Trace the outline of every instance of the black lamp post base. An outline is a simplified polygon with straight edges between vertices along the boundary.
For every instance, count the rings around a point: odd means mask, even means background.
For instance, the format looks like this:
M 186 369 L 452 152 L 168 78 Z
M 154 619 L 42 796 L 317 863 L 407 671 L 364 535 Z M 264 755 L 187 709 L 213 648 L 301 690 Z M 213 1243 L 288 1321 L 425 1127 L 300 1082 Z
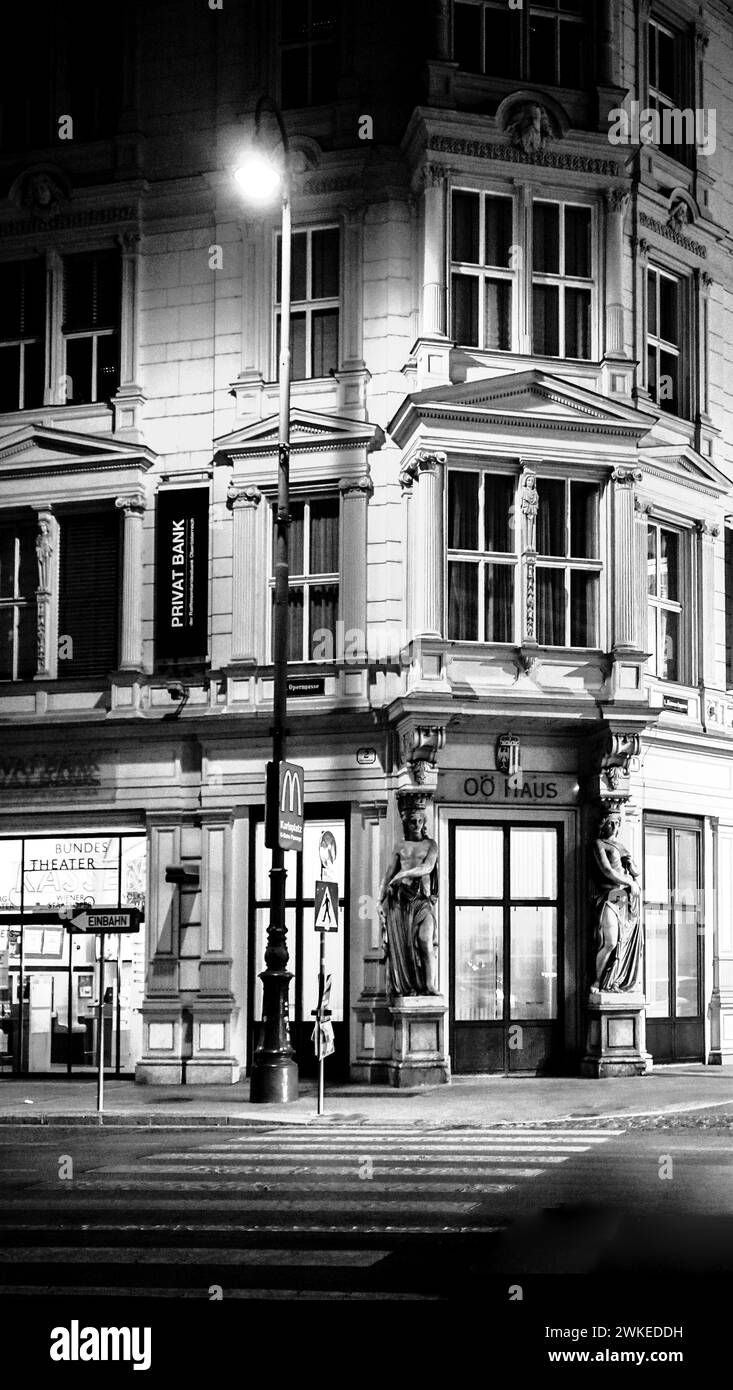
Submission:
M 295 1061 L 278 1054 L 273 1055 L 263 1052 L 255 1058 L 250 1077 L 250 1103 L 287 1103 L 298 1100 L 298 1069 Z

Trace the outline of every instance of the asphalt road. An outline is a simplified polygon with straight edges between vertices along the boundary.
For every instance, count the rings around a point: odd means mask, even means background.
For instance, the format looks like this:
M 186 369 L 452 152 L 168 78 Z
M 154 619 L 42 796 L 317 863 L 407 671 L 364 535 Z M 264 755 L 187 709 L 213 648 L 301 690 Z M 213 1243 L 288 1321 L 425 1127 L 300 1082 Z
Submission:
M 0 1296 L 113 1294 L 162 1298 L 456 1301 L 526 1276 L 729 1276 L 733 1270 L 733 1136 L 728 1129 L 632 1131 L 559 1127 L 490 1130 L 332 1125 L 238 1131 L 7 1127 L 0 1130 Z

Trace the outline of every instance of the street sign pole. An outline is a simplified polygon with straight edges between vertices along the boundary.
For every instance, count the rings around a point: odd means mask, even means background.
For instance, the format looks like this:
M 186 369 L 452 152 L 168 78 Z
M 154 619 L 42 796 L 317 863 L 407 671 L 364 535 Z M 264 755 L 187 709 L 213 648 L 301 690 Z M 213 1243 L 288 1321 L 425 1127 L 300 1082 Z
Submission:
M 98 1028 L 97 1047 L 98 1073 L 97 1086 L 97 1111 L 100 1115 L 103 1110 L 104 1070 L 103 1010 L 104 978 L 104 933 L 100 931 L 97 935 L 100 950 L 99 967 Z
M 321 1022 L 322 1001 L 325 991 L 325 931 L 320 931 L 320 938 L 319 994 L 319 1016 L 317 1020 L 317 1027 Z M 324 1108 L 325 1068 L 325 1058 L 323 1054 L 323 1049 L 319 1047 L 318 1103 L 317 1112 L 319 1116 L 323 1114 Z

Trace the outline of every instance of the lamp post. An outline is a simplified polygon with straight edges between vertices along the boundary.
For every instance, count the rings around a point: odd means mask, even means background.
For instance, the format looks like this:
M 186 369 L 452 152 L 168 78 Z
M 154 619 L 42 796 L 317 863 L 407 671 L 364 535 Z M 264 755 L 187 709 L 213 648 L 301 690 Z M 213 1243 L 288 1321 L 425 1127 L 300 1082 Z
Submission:
M 287 755 L 287 688 L 289 561 L 288 557 L 289 507 L 289 439 L 291 354 L 290 349 L 291 257 L 290 169 L 288 137 L 279 108 L 269 95 L 259 98 L 255 112 L 255 146 L 234 173 L 249 199 L 267 203 L 279 189 L 282 200 L 279 384 L 278 481 L 275 539 L 273 634 L 274 676 L 272 742 L 272 760 L 276 771 Z M 272 847 L 270 878 L 270 917 L 265 954 L 266 969 L 259 975 L 263 985 L 263 1018 L 260 1038 L 254 1056 L 250 1082 L 250 1100 L 254 1102 L 288 1102 L 298 1099 L 298 1072 L 290 1039 L 288 1012 L 288 992 L 292 975 L 287 968 L 289 960 L 285 911 L 285 851 L 276 842 Z M 261 121 L 266 106 L 277 122 L 282 148 L 281 168 L 262 149 Z

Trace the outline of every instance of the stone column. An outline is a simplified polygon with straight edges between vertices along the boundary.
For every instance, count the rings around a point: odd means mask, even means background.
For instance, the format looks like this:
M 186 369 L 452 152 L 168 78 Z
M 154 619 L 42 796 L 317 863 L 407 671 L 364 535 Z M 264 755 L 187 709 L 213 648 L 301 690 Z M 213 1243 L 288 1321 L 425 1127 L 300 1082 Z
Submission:
M 432 8 L 433 30 L 433 57 L 445 63 L 451 59 L 450 36 L 450 5 L 449 0 L 433 0 Z
M 373 489 L 369 475 L 353 479 L 341 479 L 339 486 L 342 498 L 342 532 L 341 551 L 343 558 L 340 568 L 341 586 L 339 609 L 342 624 L 344 649 L 348 651 L 350 660 L 359 662 L 367 659 L 367 604 L 367 518 L 369 497 Z M 342 652 L 337 649 L 337 656 L 343 656 Z
M 138 297 L 139 233 L 127 232 L 117 238 L 121 251 L 121 312 L 120 335 L 120 383 L 113 401 L 115 432 L 139 434 L 141 413 L 144 402 L 141 386 L 137 383 L 138 367 L 139 310 Z
M 644 571 L 638 568 L 639 555 L 635 540 L 635 485 L 642 480 L 641 470 L 618 467 L 612 472 L 613 492 L 613 543 L 612 552 L 614 569 L 611 586 L 613 598 L 613 632 L 612 651 L 618 652 L 643 650 L 644 637 L 638 626 L 638 593 L 645 590 Z
M 421 452 L 400 472 L 400 481 L 404 490 L 412 493 L 409 515 L 408 546 L 408 638 L 413 641 L 425 637 L 440 637 L 442 633 L 443 545 L 443 472 L 447 456 L 440 452 Z
M 139 671 L 142 666 L 142 534 L 145 499 L 141 492 L 128 496 L 122 496 L 116 499 L 115 505 L 124 513 L 123 551 L 123 586 L 121 616 L 120 670 Z
M 420 337 L 444 336 L 446 332 L 445 287 L 445 230 L 446 218 L 445 195 L 445 172 L 442 168 L 429 165 L 424 170 L 423 211 L 423 285 L 420 330 Z
M 266 583 L 265 568 L 265 548 L 259 545 L 261 490 L 255 486 L 231 485 L 226 492 L 233 516 L 232 640 L 231 662 L 257 663 L 260 643 L 259 638 L 265 624 L 265 613 L 263 603 L 263 587 Z
M 344 210 L 342 231 L 343 245 L 342 261 L 343 269 L 343 312 L 341 320 L 342 330 L 339 367 L 336 374 L 340 395 L 340 405 L 350 418 L 366 419 L 366 390 L 369 374 L 364 360 L 363 337 L 363 288 L 364 282 L 363 249 L 364 203 L 354 202 Z
M 715 547 L 720 535 L 720 527 L 706 522 L 697 523 L 696 529 L 700 538 L 700 562 L 698 566 L 697 587 L 698 619 L 698 676 L 705 686 L 714 688 L 717 684 L 717 656 L 714 642 L 710 641 L 708 636 L 714 628 L 715 580 Z
M 637 369 L 635 392 L 636 398 L 647 401 L 651 399 L 648 387 L 647 342 L 647 277 L 649 250 L 649 244 L 646 239 L 637 237 L 634 243 L 634 265 L 635 283 L 634 306 L 634 356 L 638 364 Z
M 35 679 L 55 679 L 58 673 L 58 636 L 57 631 L 58 597 L 59 527 L 49 503 L 36 509 L 38 521 L 36 548 L 38 570 L 38 587 L 36 593 L 37 623 L 37 664 Z
M 614 83 L 615 75 L 615 59 L 613 15 L 614 7 L 613 0 L 603 0 L 599 7 L 598 83 L 606 88 Z
M 604 355 L 627 356 L 623 301 L 623 227 L 625 211 L 628 205 L 628 195 L 623 189 L 615 188 L 607 191 L 605 195 L 606 211 L 606 235 L 605 332 Z

